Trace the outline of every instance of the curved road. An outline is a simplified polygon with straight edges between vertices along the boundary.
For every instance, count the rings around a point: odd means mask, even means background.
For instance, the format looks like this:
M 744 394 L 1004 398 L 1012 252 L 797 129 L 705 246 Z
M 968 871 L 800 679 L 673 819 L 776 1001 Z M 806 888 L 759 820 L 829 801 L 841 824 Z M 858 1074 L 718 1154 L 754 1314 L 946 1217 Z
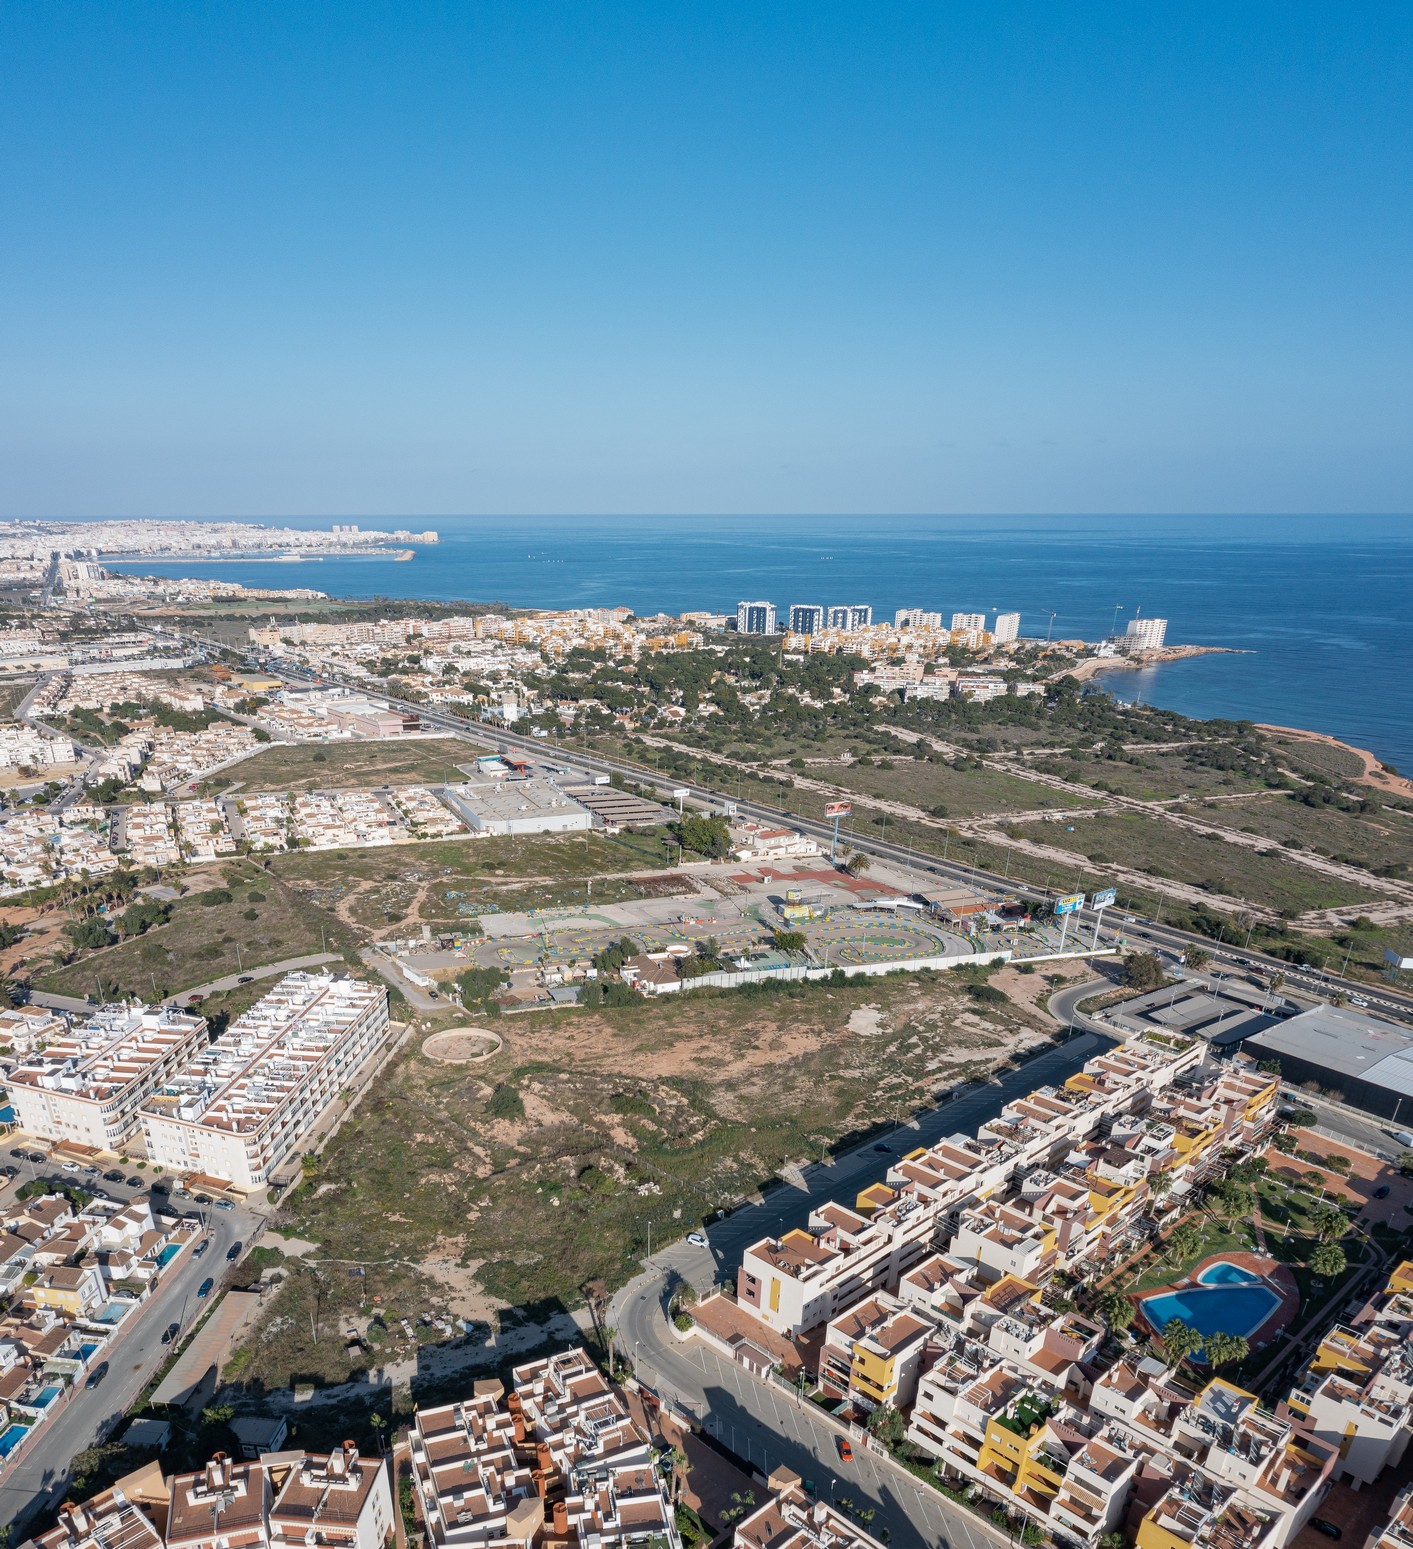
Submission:
M 814 1405 L 798 1400 L 779 1384 L 757 1378 L 697 1340 L 679 1341 L 667 1319 L 671 1291 L 683 1280 L 702 1292 L 723 1278 L 733 1278 L 744 1248 L 761 1238 L 804 1225 L 813 1207 L 826 1199 L 845 1198 L 884 1176 L 895 1155 L 959 1132 L 972 1132 L 1013 1098 L 1072 1074 L 1111 1040 L 1084 1031 L 999 1077 L 962 1088 L 954 1097 L 877 1140 L 797 1174 L 804 1187 L 781 1182 L 770 1186 L 759 1203 L 744 1206 L 711 1227 L 707 1249 L 679 1240 L 645 1261 L 645 1271 L 616 1294 L 609 1317 L 640 1379 L 679 1409 L 690 1412 L 730 1450 L 764 1472 L 782 1463 L 815 1482 L 822 1497 L 845 1494 L 877 1511 L 871 1532 L 886 1526 L 896 1549 L 942 1544 L 962 1549 L 992 1549 L 1008 1540 L 990 1524 L 926 1486 L 894 1462 L 856 1444 L 854 1463 L 842 1464 L 836 1444 L 841 1430 Z M 1075 987 L 1075 999 L 1094 993 L 1106 980 Z

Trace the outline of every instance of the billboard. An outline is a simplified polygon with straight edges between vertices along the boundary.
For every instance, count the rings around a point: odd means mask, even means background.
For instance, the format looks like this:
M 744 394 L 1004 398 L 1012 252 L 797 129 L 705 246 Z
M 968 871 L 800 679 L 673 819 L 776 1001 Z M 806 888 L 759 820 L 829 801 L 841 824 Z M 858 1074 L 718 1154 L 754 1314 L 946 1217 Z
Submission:
M 1065 915 L 1082 909 L 1085 902 L 1085 895 L 1081 893 L 1064 896 L 1057 899 L 1054 906 L 1056 915 Z
M 835 801 L 826 803 L 823 814 L 827 818 L 840 818 L 850 816 L 852 812 L 852 803 L 848 801 Z
M 1384 960 L 1389 967 L 1399 971 L 1407 971 L 1413 969 L 1413 958 L 1392 949 L 1386 949 L 1384 953 Z
M 1115 903 L 1116 891 L 1111 887 L 1094 893 L 1090 900 L 1090 907 L 1095 910 L 1103 909 Z

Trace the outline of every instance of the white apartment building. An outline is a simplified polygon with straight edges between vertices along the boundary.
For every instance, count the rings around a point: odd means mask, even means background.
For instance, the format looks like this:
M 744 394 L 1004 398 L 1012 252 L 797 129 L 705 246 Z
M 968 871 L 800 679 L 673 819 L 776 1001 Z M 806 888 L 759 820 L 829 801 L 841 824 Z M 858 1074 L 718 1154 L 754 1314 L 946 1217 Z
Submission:
M 737 631 L 743 634 L 774 634 L 777 630 L 777 611 L 774 603 L 759 601 L 739 601 L 736 613 Z
M 954 612 L 951 616 L 950 629 L 952 633 L 965 632 L 982 633 L 986 627 L 986 613 Z
M 295 1148 L 386 1035 L 389 1020 L 386 989 L 360 981 L 298 971 L 287 976 L 147 1103 L 140 1116 L 150 1158 L 175 1171 L 204 1173 L 247 1190 L 260 1189 Z
M 998 613 L 991 632 L 994 644 L 1003 644 L 1015 641 L 1019 637 L 1021 613 L 1013 611 Z
M 32 769 L 37 772 L 60 766 L 72 765 L 77 759 L 76 747 L 71 738 L 59 735 L 49 735 L 25 723 L 10 722 L 0 724 L 0 769 Z
M 1125 651 L 1156 650 L 1162 648 L 1165 642 L 1168 620 L 1161 618 L 1139 618 L 1129 620 L 1119 643 Z
M 72 1142 L 104 1151 L 121 1153 L 140 1130 L 139 1111 L 143 1103 L 187 1066 L 205 1044 L 206 1019 L 162 1007 L 153 1009 L 136 1004 L 105 1006 L 95 1011 L 87 1022 L 48 1042 L 41 1051 L 23 1060 L 12 1073 L 10 1090 L 20 1129 L 47 1140 Z
M 942 615 L 938 612 L 915 608 L 903 608 L 895 611 L 894 620 L 894 628 L 925 629 L 940 630 L 942 626 Z

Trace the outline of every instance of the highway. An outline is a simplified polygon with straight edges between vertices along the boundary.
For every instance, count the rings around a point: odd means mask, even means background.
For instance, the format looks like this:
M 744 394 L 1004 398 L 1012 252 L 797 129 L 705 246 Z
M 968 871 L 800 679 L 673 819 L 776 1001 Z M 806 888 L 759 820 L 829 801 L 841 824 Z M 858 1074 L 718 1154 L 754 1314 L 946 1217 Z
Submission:
M 1326 998 L 1337 990 L 1359 997 L 1382 1014 L 1413 1024 L 1413 996 L 1313 970 L 1303 970 L 1281 959 L 1161 924 L 1126 915 L 1105 927 L 1101 939 L 1111 946 L 1125 938 L 1180 953 L 1190 946 L 1201 946 L 1221 967 L 1284 973 L 1289 984 Z M 541 760 L 551 753 L 589 771 L 620 775 L 665 796 L 682 785 L 682 780 L 621 759 L 590 753 L 547 739 L 534 738 L 459 716 L 440 707 L 400 699 L 377 690 L 376 697 L 420 717 L 424 724 L 502 751 L 532 755 Z M 950 861 L 875 836 L 848 832 L 848 847 L 917 872 L 968 886 L 1040 900 L 1051 896 L 1044 890 L 959 862 Z M 719 808 L 729 801 L 741 815 L 798 829 L 827 844 L 833 837 L 833 824 L 698 786 L 697 804 Z M 294 681 L 321 681 L 367 696 L 370 687 L 327 672 L 319 674 L 283 660 L 272 662 L 245 651 L 246 660 Z M 210 643 L 171 631 L 191 645 L 207 650 Z M 1233 936 L 1240 932 L 1233 920 Z
M 942 1543 L 968 1549 L 1008 1542 L 1003 1532 L 923 1485 L 894 1462 L 856 1445 L 854 1463 L 842 1464 L 837 1448 L 838 1426 L 773 1382 L 759 1379 L 696 1340 L 679 1342 L 667 1319 L 667 1304 L 674 1288 L 683 1280 L 701 1291 L 734 1276 L 747 1245 L 805 1224 L 813 1207 L 831 1198 L 851 1201 L 858 1191 L 883 1177 L 897 1155 L 956 1133 L 971 1134 L 1012 1099 L 1041 1085 L 1061 1082 L 1112 1041 L 1082 1033 L 991 1081 L 972 1083 L 954 1097 L 879 1138 L 826 1163 L 807 1166 L 798 1173 L 803 1188 L 782 1181 L 769 1187 L 760 1202 L 741 1206 L 709 1229 L 706 1249 L 680 1239 L 644 1261 L 644 1271 L 615 1295 L 610 1318 L 639 1378 L 680 1409 L 689 1410 L 735 1454 L 765 1471 L 783 1463 L 817 1483 L 821 1497 L 846 1494 L 877 1511 L 871 1532 L 887 1527 L 893 1549 Z M 1106 981 L 1097 981 L 1063 992 L 1067 998 L 1095 993 Z
M 113 1433 L 153 1376 L 178 1347 L 161 1343 L 161 1335 L 173 1321 L 181 1324 L 184 1334 L 220 1292 L 217 1288 L 208 1299 L 198 1299 L 196 1289 L 209 1275 L 219 1284 L 230 1266 L 225 1255 L 236 1241 L 247 1247 L 262 1222 L 254 1213 L 238 1208 L 225 1212 L 174 1195 L 171 1208 L 203 1216 L 210 1246 L 198 1259 L 189 1250 L 148 1301 L 112 1339 L 102 1358 L 108 1369 L 97 1385 L 79 1387 L 16 1461 L 0 1470 L 0 1521 L 19 1529 L 39 1512 L 56 1505 L 66 1490 L 72 1457 Z M 38 1176 L 96 1189 L 124 1203 L 139 1191 L 122 1184 L 57 1172 L 50 1163 L 38 1167 Z M 17 1183 L 28 1181 L 37 1169 L 25 1163 Z M 12 1204 L 14 1196 L 0 1193 L 0 1209 Z

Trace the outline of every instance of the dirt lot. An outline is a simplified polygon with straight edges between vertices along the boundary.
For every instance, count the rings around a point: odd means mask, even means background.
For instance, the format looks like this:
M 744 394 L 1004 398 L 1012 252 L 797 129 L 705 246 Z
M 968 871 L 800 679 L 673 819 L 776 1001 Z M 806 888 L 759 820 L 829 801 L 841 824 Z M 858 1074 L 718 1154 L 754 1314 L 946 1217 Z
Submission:
M 322 1246 L 289 1279 L 242 1361 L 242 1376 L 282 1385 L 297 1371 L 341 1380 L 351 1368 L 332 1314 L 365 1319 L 376 1298 L 387 1319 L 440 1311 L 475 1320 L 509 1307 L 535 1319 L 577 1302 L 587 1281 L 621 1282 L 651 1229 L 659 1242 L 755 1189 L 787 1161 L 820 1156 L 843 1137 L 896 1118 L 956 1079 L 992 1068 L 1047 1035 L 1048 1023 L 1030 1004 L 1045 982 L 1022 975 L 1024 1006 L 977 1003 L 960 976 L 902 976 L 857 986 L 777 986 L 760 995 L 702 994 L 607 1012 L 504 1017 L 495 1024 L 506 1045 L 493 1059 L 474 1066 L 435 1065 L 411 1045 L 385 1074 L 281 1213 L 282 1227 Z M 321 1339 L 311 1340 L 310 1299 L 322 1297 Z M 328 1258 L 318 1282 L 302 1271 Z
M 401 741 L 275 746 L 241 763 L 231 775 L 243 792 L 290 791 L 397 784 L 462 782 L 468 776 L 457 766 L 472 763 L 481 749 L 454 737 Z

